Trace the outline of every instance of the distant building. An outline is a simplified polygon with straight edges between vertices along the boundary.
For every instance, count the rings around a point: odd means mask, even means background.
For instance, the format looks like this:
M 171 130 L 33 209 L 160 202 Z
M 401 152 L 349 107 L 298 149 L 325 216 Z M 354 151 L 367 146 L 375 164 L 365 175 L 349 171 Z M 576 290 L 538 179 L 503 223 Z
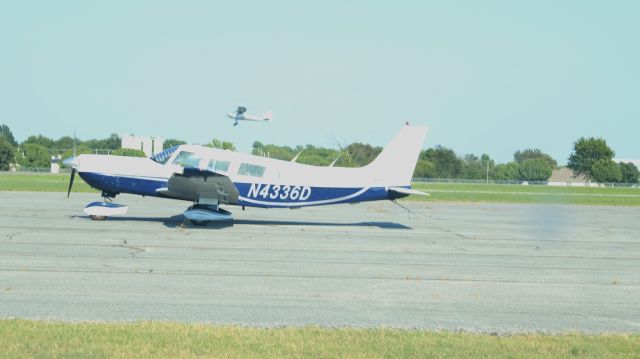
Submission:
M 56 155 L 58 156 L 53 156 L 51 157 L 50 168 L 50 172 L 56 174 L 58 174 L 60 171 L 60 165 L 61 155 Z
M 163 151 L 163 147 L 164 139 L 155 137 L 140 137 L 130 134 L 126 134 L 122 136 L 121 147 L 124 148 L 141 150 L 149 157 Z
M 598 187 L 597 183 L 588 182 L 585 176 L 576 176 L 573 171 L 566 167 L 563 167 L 558 169 L 554 169 L 551 176 L 548 180 L 548 186 L 577 186 L 583 187 L 587 186 L 592 187 Z

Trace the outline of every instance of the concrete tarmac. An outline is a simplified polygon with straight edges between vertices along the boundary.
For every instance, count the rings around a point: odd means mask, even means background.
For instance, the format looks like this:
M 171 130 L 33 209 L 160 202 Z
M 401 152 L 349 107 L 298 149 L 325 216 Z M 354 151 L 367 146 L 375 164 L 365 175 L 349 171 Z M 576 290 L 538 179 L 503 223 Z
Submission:
M 120 195 L 117 202 L 130 204 L 128 215 L 96 223 L 84 215 L 81 208 L 98 197 L 94 194 L 43 193 L 0 192 L 0 318 L 26 318 L 77 321 L 116 321 L 159 320 L 264 326 L 303 325 L 440 329 L 506 333 L 527 332 L 640 332 L 640 208 L 622 207 L 404 202 L 418 216 L 410 218 L 406 211 L 390 202 L 306 208 L 293 210 L 228 207 L 236 217 L 235 223 L 202 227 L 183 226 L 182 213 L 190 203 Z

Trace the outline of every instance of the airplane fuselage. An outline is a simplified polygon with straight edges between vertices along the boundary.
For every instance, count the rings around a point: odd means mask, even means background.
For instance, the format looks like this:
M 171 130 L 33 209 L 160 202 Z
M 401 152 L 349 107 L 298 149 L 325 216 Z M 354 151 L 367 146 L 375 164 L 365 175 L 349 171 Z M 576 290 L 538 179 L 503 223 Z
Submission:
M 424 194 L 410 189 L 412 174 L 427 131 L 426 127 L 415 127 L 406 125 L 370 164 L 360 168 L 320 167 L 195 145 L 180 145 L 148 158 L 99 155 L 81 155 L 68 161 L 72 167 L 90 186 L 102 191 L 103 198 L 112 198 L 121 193 L 168 198 L 195 202 L 195 204 L 184 214 L 197 223 L 201 217 L 193 213 L 200 211 L 213 211 L 215 215 L 229 217 L 219 209 L 218 205 L 233 205 L 269 208 L 289 208 L 394 199 L 413 194 Z M 120 209 L 106 205 L 94 205 L 89 206 L 96 211 L 115 211 Z M 73 182 L 73 171 L 69 189 Z
M 387 186 L 377 183 L 375 176 L 369 176 L 363 169 L 331 167 L 317 167 L 234 152 L 191 145 L 179 146 L 164 165 L 147 158 L 94 155 L 82 155 L 78 157 L 78 172 L 81 178 L 92 187 L 111 194 L 127 193 L 146 196 L 166 197 L 161 190 L 167 187 L 169 178 L 174 174 L 182 171 L 181 157 L 190 156 L 187 160 L 192 167 L 209 170 L 229 177 L 239 192 L 238 201 L 226 203 L 232 205 L 269 208 L 293 208 L 307 206 L 370 201 L 388 199 Z M 216 169 L 217 161 L 223 165 Z

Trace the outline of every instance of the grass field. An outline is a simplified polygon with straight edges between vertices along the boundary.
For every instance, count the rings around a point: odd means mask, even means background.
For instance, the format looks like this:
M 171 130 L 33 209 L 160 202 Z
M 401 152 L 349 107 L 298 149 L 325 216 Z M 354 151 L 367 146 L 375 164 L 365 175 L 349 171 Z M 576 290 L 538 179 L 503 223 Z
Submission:
M 485 202 L 508 203 L 536 203 L 559 204 L 600 205 L 625 206 L 640 206 L 640 188 L 621 188 L 599 187 L 595 188 L 585 187 L 556 187 L 536 185 L 525 186 L 521 185 L 491 184 L 431 183 L 414 183 L 414 188 L 430 193 L 430 197 L 411 196 L 411 200 L 422 200 L 438 202 Z
M 225 326 L 213 326 L 158 322 L 122 323 L 64 323 L 8 319 L 0 321 L 0 356 L 14 358 L 52 357 L 183 358 L 208 357 L 243 358 L 252 357 L 271 358 L 294 357 L 327 358 L 407 358 L 422 357 L 493 358 L 637 358 L 640 354 L 640 335 L 613 334 L 609 335 L 584 335 L 580 334 L 550 335 L 535 334 L 504 336 L 462 333 L 415 331 L 384 329 L 354 329 L 288 328 L 269 329 Z
M 561 187 L 490 184 L 429 183 L 414 183 L 415 188 L 430 193 L 431 197 L 413 196 L 408 199 L 413 200 L 440 202 L 485 202 L 508 203 L 541 203 L 564 204 L 599 205 L 628 206 L 640 206 L 640 188 L 613 188 Z M 0 173 L 0 191 L 34 191 L 63 192 L 67 190 L 69 181 L 69 174 L 54 175 L 50 174 Z M 96 192 L 85 183 L 80 177 L 76 176 L 72 192 Z
M 0 191 L 25 191 L 48 192 L 66 192 L 69 184 L 70 174 L 31 173 L 14 173 L 0 172 Z M 84 182 L 77 174 L 74 179 L 73 192 L 97 192 Z

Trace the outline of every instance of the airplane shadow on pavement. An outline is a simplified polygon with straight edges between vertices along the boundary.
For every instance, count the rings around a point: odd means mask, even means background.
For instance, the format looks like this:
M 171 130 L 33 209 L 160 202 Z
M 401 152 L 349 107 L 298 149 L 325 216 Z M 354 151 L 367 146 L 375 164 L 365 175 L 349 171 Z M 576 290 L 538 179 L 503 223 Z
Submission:
M 116 217 L 109 217 L 105 221 L 136 222 L 160 222 L 169 228 L 174 228 L 182 226 L 192 228 L 205 228 L 218 229 L 244 225 L 290 226 L 307 226 L 330 227 L 376 227 L 382 229 L 413 229 L 400 223 L 390 222 L 362 222 L 348 223 L 326 222 L 297 221 L 277 220 L 268 220 L 236 219 L 232 221 L 218 222 L 211 222 L 204 226 L 194 226 L 185 219 L 183 215 L 176 215 L 171 217 L 132 217 L 128 216 Z M 89 216 L 80 216 L 78 217 L 89 219 Z

